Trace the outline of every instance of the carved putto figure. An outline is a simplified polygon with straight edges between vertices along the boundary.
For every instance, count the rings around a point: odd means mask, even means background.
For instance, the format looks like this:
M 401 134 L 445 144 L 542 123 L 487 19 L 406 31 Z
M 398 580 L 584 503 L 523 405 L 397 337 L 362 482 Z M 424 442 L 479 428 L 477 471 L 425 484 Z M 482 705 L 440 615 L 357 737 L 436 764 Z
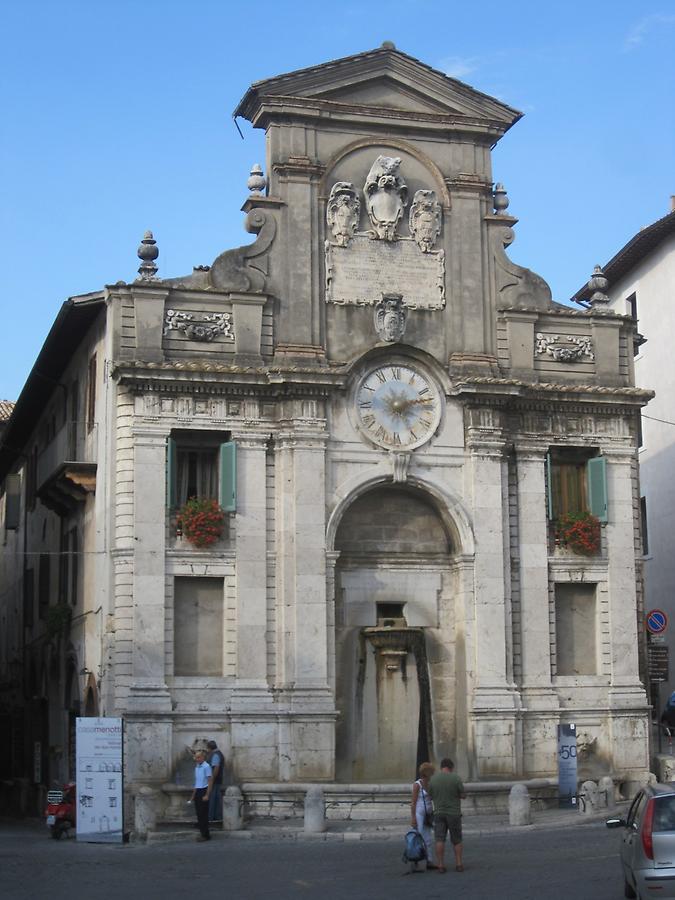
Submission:
M 422 252 L 428 253 L 432 250 L 441 230 L 441 207 L 433 190 L 417 190 L 414 196 L 409 215 L 409 224 L 410 232 Z
M 360 212 L 360 201 L 352 184 L 347 182 L 336 182 L 332 187 L 327 206 L 326 218 L 333 239 L 336 244 L 343 247 L 347 245 L 358 227 Z
M 364 191 L 368 215 L 375 232 L 374 237 L 389 241 L 397 240 L 396 229 L 402 217 L 407 200 L 408 188 L 399 172 L 401 161 L 399 157 L 378 156 L 371 168 L 365 182 Z
M 397 294 L 383 294 L 382 299 L 376 303 L 374 313 L 374 322 L 376 331 L 381 340 L 392 343 L 401 340 L 405 332 L 407 317 L 407 311 L 403 303 L 402 296 Z

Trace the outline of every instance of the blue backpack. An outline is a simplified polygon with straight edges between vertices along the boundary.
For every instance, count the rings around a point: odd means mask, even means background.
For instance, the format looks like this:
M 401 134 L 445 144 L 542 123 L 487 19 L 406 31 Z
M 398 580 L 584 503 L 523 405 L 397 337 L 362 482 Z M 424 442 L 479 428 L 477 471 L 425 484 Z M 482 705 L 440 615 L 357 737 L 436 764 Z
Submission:
M 419 832 L 414 829 L 410 829 L 405 836 L 405 842 L 402 860 L 406 863 L 410 863 L 412 870 L 420 862 L 427 858 L 426 846 L 424 840 Z

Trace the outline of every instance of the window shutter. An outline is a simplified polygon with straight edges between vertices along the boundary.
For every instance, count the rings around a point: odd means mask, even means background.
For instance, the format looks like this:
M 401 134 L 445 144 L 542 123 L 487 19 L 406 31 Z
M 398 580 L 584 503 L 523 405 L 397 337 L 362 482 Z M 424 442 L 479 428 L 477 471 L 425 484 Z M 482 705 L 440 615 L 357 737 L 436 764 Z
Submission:
M 589 511 L 598 518 L 601 522 L 606 523 L 608 519 L 607 486 L 606 471 L 606 459 L 603 457 L 596 457 L 588 460 L 587 466 L 588 499 L 589 507 Z
M 547 503 L 547 514 L 550 521 L 554 518 L 553 501 L 552 478 L 552 468 L 550 452 L 546 452 L 546 481 Z
M 177 462 L 176 457 L 176 445 L 175 440 L 170 437 L 167 440 L 166 478 L 166 505 L 169 510 L 176 506 L 176 499 L 177 477 L 176 466 Z
M 10 474 L 6 476 L 5 489 L 5 528 L 8 530 L 14 530 L 18 529 L 20 521 L 21 480 L 19 474 Z
M 220 470 L 219 501 L 220 505 L 225 512 L 234 513 L 236 509 L 236 444 L 231 441 L 220 444 Z

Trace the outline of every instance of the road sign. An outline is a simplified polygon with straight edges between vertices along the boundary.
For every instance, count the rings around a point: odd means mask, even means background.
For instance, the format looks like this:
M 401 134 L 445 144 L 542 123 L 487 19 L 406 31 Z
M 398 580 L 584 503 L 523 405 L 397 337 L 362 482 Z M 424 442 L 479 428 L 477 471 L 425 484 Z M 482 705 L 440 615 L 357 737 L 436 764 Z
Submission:
M 648 631 L 653 634 L 660 634 L 666 630 L 668 623 L 668 618 L 665 612 L 659 609 L 653 609 L 647 614 L 646 621 L 646 626 Z
M 669 647 L 664 644 L 648 644 L 648 670 L 650 683 L 666 683 L 669 679 Z

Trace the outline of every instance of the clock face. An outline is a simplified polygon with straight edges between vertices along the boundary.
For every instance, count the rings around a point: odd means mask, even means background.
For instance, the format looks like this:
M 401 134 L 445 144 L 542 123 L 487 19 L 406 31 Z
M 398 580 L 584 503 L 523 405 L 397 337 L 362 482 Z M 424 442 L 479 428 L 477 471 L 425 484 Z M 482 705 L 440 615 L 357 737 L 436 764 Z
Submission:
M 439 393 L 432 381 L 410 367 L 392 364 L 373 369 L 363 378 L 357 390 L 356 401 L 358 416 L 364 432 L 372 442 L 388 449 L 411 449 L 419 446 L 432 436 L 439 424 L 441 412 L 441 402 Z

